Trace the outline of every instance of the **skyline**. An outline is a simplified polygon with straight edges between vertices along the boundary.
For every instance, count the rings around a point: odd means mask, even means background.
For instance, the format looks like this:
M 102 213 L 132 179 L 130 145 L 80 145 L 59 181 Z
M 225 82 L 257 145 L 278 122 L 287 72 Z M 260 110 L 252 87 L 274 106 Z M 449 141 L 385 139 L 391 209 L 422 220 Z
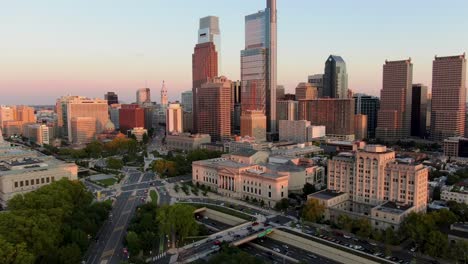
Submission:
M 131 102 L 135 100 L 135 92 L 147 83 L 153 94 L 152 101 L 160 101 L 159 92 L 165 79 L 170 101 L 180 100 L 180 92 L 191 89 L 191 56 L 197 40 L 198 22 L 200 18 L 211 15 L 218 16 L 220 21 L 222 68 L 219 75 L 224 75 L 233 81 L 240 79 L 240 52 L 244 47 L 244 16 L 264 9 L 264 0 L 252 1 L 242 0 L 235 3 L 210 0 L 184 3 L 184 9 L 179 8 L 182 0 L 168 2 L 160 1 L 142 1 L 137 5 L 120 1 L 104 1 L 97 3 L 86 1 L 71 4 L 53 0 L 47 7 L 29 0 L 28 4 L 9 2 L 0 11 L 0 30 L 5 33 L 0 46 L 2 51 L 0 59 L 0 89 L 2 93 L 0 104 L 53 104 L 59 96 L 69 94 L 103 98 L 106 91 L 115 91 L 122 101 Z M 395 60 L 411 58 L 414 65 L 413 83 L 422 83 L 432 88 L 432 62 L 435 55 L 441 56 L 458 55 L 466 51 L 468 46 L 468 34 L 464 33 L 468 25 L 468 18 L 463 10 L 467 10 L 468 4 L 458 0 L 441 2 L 427 1 L 424 6 L 399 0 L 391 3 L 375 3 L 366 0 L 350 3 L 342 1 L 338 4 L 301 0 L 290 2 L 278 0 L 278 83 L 286 86 L 286 92 L 292 92 L 298 83 L 307 81 L 307 75 L 323 73 L 325 61 L 330 54 L 342 56 L 347 65 L 350 90 L 379 96 L 382 85 L 382 67 L 386 60 Z

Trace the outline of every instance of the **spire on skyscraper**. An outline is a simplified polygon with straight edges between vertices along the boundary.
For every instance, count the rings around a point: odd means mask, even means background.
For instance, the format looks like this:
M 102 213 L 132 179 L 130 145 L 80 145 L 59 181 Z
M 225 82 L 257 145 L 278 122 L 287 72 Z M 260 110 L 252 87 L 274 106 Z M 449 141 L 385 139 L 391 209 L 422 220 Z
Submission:
M 167 90 L 165 85 L 165 81 L 163 79 L 163 82 L 161 90 L 161 104 L 162 106 L 166 106 L 168 105 Z

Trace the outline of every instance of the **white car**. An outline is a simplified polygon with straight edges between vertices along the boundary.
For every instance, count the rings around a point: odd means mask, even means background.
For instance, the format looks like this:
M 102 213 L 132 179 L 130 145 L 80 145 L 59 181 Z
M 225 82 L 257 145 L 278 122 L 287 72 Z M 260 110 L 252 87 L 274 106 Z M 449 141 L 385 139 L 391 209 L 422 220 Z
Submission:
M 274 251 L 279 253 L 282 251 L 278 248 L 273 248 Z

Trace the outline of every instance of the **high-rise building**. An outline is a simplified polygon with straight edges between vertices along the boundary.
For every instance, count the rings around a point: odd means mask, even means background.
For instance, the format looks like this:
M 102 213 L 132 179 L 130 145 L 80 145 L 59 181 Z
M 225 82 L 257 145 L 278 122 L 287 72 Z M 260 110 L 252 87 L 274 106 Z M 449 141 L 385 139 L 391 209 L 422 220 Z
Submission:
M 354 123 L 355 131 L 355 138 L 358 140 L 360 140 L 368 138 L 367 131 L 368 133 L 368 129 L 367 127 L 368 123 L 368 119 L 366 115 L 360 114 L 356 114 L 354 118 L 355 124 Z
M 277 85 L 276 94 L 276 99 L 279 100 L 283 100 L 285 95 L 285 87 L 282 85 Z
M 342 57 L 333 55 L 330 55 L 325 64 L 325 69 L 323 77 L 323 97 L 336 98 L 348 98 L 348 77 L 346 69 L 346 64 Z
M 7 121 L 11 121 L 15 120 L 15 116 L 14 110 L 12 107 L 6 106 L 0 106 L 0 128 L 3 128 L 4 122 Z
M 232 82 L 232 86 L 231 93 L 232 91 L 231 102 L 231 126 L 232 134 L 239 134 L 240 132 L 240 127 L 241 105 L 241 82 L 239 81 Z
M 109 106 L 109 113 L 111 122 L 112 122 L 117 130 L 121 129 L 120 128 L 119 113 L 121 106 L 120 104 L 114 104 Z
M 167 107 L 169 102 L 168 103 L 167 90 L 165 83 L 165 81 L 163 81 L 161 89 L 161 105 L 163 108 Z
M 378 97 L 371 96 L 363 94 L 355 94 L 353 98 L 355 99 L 355 114 L 361 114 L 367 116 L 367 138 L 375 138 L 375 130 L 377 126 L 377 120 L 378 112 L 380 108 L 380 101 Z
M 267 119 L 263 111 L 259 110 L 248 110 L 242 113 L 241 120 L 241 131 L 240 135 L 243 137 L 254 137 L 257 142 L 262 142 L 266 140 Z
M 49 127 L 43 124 L 30 124 L 26 126 L 24 130 L 27 130 L 27 137 L 29 142 L 34 143 L 40 146 L 42 146 L 45 144 L 49 144 Z
M 427 86 L 420 84 L 412 84 L 412 93 L 411 116 L 411 124 L 410 135 L 416 137 L 424 138 L 426 134 L 426 126 L 427 104 Z
M 198 96 L 197 91 L 203 83 L 207 82 L 209 78 L 214 78 L 218 76 L 218 64 L 220 60 L 220 38 L 219 19 L 214 16 L 209 16 L 200 19 L 198 35 L 198 42 L 194 49 L 194 52 L 192 56 L 192 89 L 193 103 L 192 107 L 193 117 L 193 131 L 196 132 L 198 131 L 198 110 L 196 102 Z
M 321 125 L 326 127 L 326 132 L 328 137 L 347 140 L 354 140 L 354 123 L 355 101 L 351 99 L 323 98 L 311 100 L 303 100 L 299 101 L 299 112 L 298 116 L 299 120 L 309 120 L 313 126 Z
M 223 76 L 210 79 L 209 81 L 201 85 L 201 86 L 197 91 L 196 103 L 197 107 L 197 119 L 194 123 L 198 123 L 198 132 L 204 134 L 210 134 L 212 141 L 220 141 L 229 139 L 231 134 L 231 119 L 230 121 L 231 113 L 231 81 Z
M 312 86 L 312 85 L 313 84 L 301 82 L 303 83 L 299 83 L 295 91 L 296 96 L 296 100 L 307 100 L 316 99 L 318 98 L 318 94 L 317 87 Z
M 149 104 L 151 103 L 151 92 L 149 88 L 140 88 L 142 89 L 138 89 L 136 93 L 136 101 L 138 105 Z
M 36 117 L 34 113 L 34 108 L 26 106 L 16 106 L 15 109 L 15 120 L 20 121 L 24 124 L 27 123 L 35 123 L 36 121 Z
M 154 113 L 156 110 L 156 109 L 155 105 L 146 105 L 143 107 L 144 111 L 144 128 L 148 130 L 156 126 L 155 125 L 153 118 L 154 114 Z
M 304 120 L 292 120 L 294 121 L 286 120 L 279 120 L 279 141 L 290 141 L 298 143 L 310 142 L 314 139 L 322 138 L 326 134 L 324 126 L 312 126 L 310 121 Z
M 312 84 L 313 86 L 317 87 L 318 95 L 319 98 L 321 98 L 324 96 L 323 93 L 323 74 L 315 74 L 313 75 L 309 75 L 308 78 L 308 83 Z
M 145 113 L 143 108 L 136 104 L 123 104 L 120 109 L 119 112 L 119 121 L 120 131 L 121 131 L 127 135 L 128 131 L 136 127 L 141 127 L 143 128 L 145 124 Z
M 184 111 L 187 112 L 192 112 L 193 106 L 193 91 L 184 91 L 186 92 L 182 92 L 181 97 L 181 103 Z
M 432 97 L 431 114 L 431 138 L 437 141 L 441 141 L 446 138 L 451 137 L 464 136 L 466 112 L 466 58 L 464 53 L 463 55 L 444 57 L 435 57 L 433 64 Z
M 278 100 L 277 103 L 277 119 L 280 120 L 298 120 L 298 101 L 288 100 Z
M 70 123 L 70 128 L 71 142 L 77 144 L 86 144 L 92 142 L 96 137 L 97 131 L 96 124 L 97 126 L 97 121 L 95 117 L 72 117 Z
M 193 112 L 187 112 L 183 111 L 183 126 L 184 132 L 187 132 L 192 133 L 193 131 L 193 122 L 194 124 L 193 117 Z
M 245 17 L 245 49 L 241 51 L 241 69 L 242 91 L 242 112 L 249 110 L 259 110 L 264 112 L 267 117 L 267 131 L 272 134 L 277 133 L 276 104 L 277 74 L 277 21 L 276 0 L 267 0 L 267 8 L 254 14 L 249 15 Z
M 166 131 L 167 135 L 174 134 L 179 134 L 184 132 L 183 129 L 183 112 L 182 108 L 180 104 L 176 102 L 177 103 L 170 103 L 167 108 L 166 119 Z
M 119 103 L 118 99 L 118 95 L 114 92 L 108 92 L 104 95 L 104 99 L 107 100 L 108 104 L 108 105 L 117 104 Z
M 386 141 L 396 141 L 410 136 L 411 108 L 413 66 L 410 59 L 405 60 L 395 61 L 386 61 L 383 67 L 383 86 L 381 92 L 381 98 L 380 109 L 378 113 L 378 121 L 376 131 L 376 137 Z

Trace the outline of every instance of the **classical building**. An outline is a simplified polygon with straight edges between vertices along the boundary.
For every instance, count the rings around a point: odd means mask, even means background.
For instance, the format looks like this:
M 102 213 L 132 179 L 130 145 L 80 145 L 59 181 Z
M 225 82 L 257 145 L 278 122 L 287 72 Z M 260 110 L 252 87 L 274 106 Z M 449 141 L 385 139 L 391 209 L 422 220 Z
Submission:
M 167 135 L 166 138 L 166 147 L 169 149 L 189 151 L 200 148 L 202 144 L 210 143 L 211 139 L 210 135 L 206 134 L 194 134 L 184 133 L 186 134 L 172 135 Z

